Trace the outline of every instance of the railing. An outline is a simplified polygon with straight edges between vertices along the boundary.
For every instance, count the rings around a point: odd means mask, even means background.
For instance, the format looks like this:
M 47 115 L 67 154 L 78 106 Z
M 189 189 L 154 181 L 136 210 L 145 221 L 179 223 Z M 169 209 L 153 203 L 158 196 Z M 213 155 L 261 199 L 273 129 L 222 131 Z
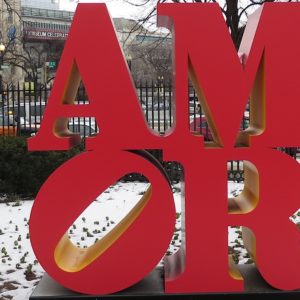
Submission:
M 74 12 L 58 10 L 45 9 L 39 8 L 26 7 L 22 7 L 21 9 L 21 13 L 22 17 L 39 17 L 55 19 L 72 20 L 74 16 Z
M 47 102 L 51 89 L 50 87 L 40 86 L 36 89 L 33 84 L 21 85 L 7 87 L 4 93 L 0 95 L 0 135 L 21 136 L 27 136 L 34 135 L 39 129 Z M 144 113 L 147 122 L 150 128 L 163 135 L 166 131 L 172 127 L 174 122 L 173 115 L 174 108 L 172 104 L 172 86 L 166 84 L 150 82 L 152 83 L 143 83 L 136 84 L 137 95 Z M 189 99 L 188 103 L 190 116 L 190 131 L 196 134 L 203 135 L 205 141 L 211 141 L 213 138 L 204 114 L 195 91 L 191 86 L 189 89 Z M 98 133 L 99 129 L 95 118 L 79 118 L 75 117 L 69 119 L 69 127 L 70 131 L 78 133 L 84 138 Z M 243 180 L 243 161 L 230 161 L 228 164 L 228 179 L 240 181 Z M 161 152 L 158 149 L 154 154 L 164 165 L 170 176 L 177 179 L 182 170 L 179 164 L 166 162 L 162 162 Z M 74 103 L 85 104 L 89 102 L 86 92 L 84 88 L 80 86 Z M 241 121 L 241 131 L 248 127 L 249 123 L 249 110 L 245 109 L 244 117 Z M 296 158 L 298 148 L 281 148 L 280 150 Z

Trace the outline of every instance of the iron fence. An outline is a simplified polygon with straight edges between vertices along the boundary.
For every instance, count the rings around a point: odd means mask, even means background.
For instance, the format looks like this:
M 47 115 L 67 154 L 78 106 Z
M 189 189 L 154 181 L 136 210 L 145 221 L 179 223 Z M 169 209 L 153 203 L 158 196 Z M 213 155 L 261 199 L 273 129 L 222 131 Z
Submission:
M 38 132 L 49 95 L 51 91 L 51 87 L 43 86 L 35 86 L 31 84 L 19 84 L 15 86 L 9 84 L 0 96 L 0 136 L 31 136 Z M 172 104 L 173 93 L 171 84 L 159 82 L 143 83 L 136 83 L 136 92 L 146 120 L 150 128 L 161 134 L 163 134 L 172 127 L 174 122 L 173 115 L 174 108 Z M 196 134 L 203 135 L 205 141 L 211 141 L 213 138 L 201 106 L 197 95 L 193 87 L 189 87 L 189 94 L 188 105 L 189 113 L 190 131 Z M 97 134 L 99 129 L 95 118 L 79 118 L 75 117 L 69 119 L 69 127 L 70 131 L 80 134 L 83 138 Z M 230 161 L 228 164 L 228 177 L 230 180 L 243 181 L 243 161 Z M 178 180 L 182 173 L 182 167 L 174 162 L 163 162 L 162 157 L 160 152 L 156 150 L 155 155 L 163 164 L 168 173 L 172 179 Z M 85 89 L 81 86 L 78 91 L 75 102 L 82 105 L 89 102 Z M 249 126 L 249 105 L 246 106 L 244 115 L 241 121 L 241 131 Z M 298 153 L 297 148 L 282 148 L 278 149 L 296 158 Z

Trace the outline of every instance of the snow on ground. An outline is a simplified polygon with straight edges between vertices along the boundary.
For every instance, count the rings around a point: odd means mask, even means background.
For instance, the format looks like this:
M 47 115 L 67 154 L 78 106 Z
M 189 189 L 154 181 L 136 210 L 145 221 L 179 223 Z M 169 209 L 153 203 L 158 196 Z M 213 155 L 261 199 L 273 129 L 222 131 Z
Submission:
M 4 204 L 0 204 L 0 247 L 1 251 L 0 256 L 0 299 L 28 299 L 31 293 L 33 288 L 38 282 L 43 273 L 43 272 L 36 259 L 31 248 L 28 230 L 28 220 L 33 201 L 27 201 L 25 202 L 20 202 Z M 35 273 L 30 272 L 31 268 L 33 269 Z
M 0 204 L 0 300 L 8 299 L 23 300 L 28 299 L 44 272 L 35 257 L 30 244 L 28 228 L 28 221 L 33 201 L 16 201 L 18 202 L 4 203 Z M 110 187 L 91 204 L 72 225 L 69 229 L 69 236 L 73 243 L 80 247 L 88 247 L 107 233 L 128 213 L 140 198 L 147 188 L 148 183 L 128 182 L 119 182 Z M 234 259 L 240 263 L 250 263 L 251 261 L 242 244 L 241 235 L 241 231 L 239 227 L 233 228 L 229 227 L 229 252 L 233 254 Z M 181 201 L 180 184 L 173 186 L 174 198 L 177 213 L 176 216 L 176 228 L 167 255 L 173 253 L 180 247 L 181 237 Z M 235 197 L 243 190 L 243 184 L 230 182 L 228 186 L 228 197 Z M 300 216 L 300 212 L 298 216 L 294 217 L 293 221 L 296 222 Z

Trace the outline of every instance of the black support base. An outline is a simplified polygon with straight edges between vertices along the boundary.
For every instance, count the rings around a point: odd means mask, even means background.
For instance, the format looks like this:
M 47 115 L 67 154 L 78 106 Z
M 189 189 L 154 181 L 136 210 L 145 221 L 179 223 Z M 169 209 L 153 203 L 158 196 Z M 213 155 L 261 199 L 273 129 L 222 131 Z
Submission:
M 281 299 L 287 300 L 294 299 L 300 299 L 300 290 L 290 292 L 275 290 L 265 282 L 258 272 L 254 265 L 241 265 L 240 270 L 245 280 L 245 292 L 241 293 L 215 293 L 183 294 L 165 294 L 163 287 L 163 276 L 162 269 L 157 268 L 144 279 L 135 285 L 127 289 L 115 294 L 102 296 L 82 295 L 69 290 L 63 287 L 52 279 L 49 275 L 45 274 L 31 296 L 29 300 L 62 299 L 73 299 L 106 300 L 131 299 L 138 300 L 146 298 L 149 299 L 182 299 L 190 300 L 199 299 L 248 299 L 268 299 L 272 300 Z

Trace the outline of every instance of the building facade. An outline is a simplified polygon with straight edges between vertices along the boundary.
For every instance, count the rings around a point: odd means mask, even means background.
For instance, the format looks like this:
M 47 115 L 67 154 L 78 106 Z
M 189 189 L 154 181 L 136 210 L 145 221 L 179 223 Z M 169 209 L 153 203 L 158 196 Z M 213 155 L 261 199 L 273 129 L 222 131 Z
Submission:
M 3 77 L 5 83 L 11 81 L 16 82 L 22 80 L 23 76 L 23 72 L 21 68 L 9 63 L 14 55 L 21 56 L 22 54 L 22 45 L 21 41 L 22 31 L 22 24 L 20 16 L 21 7 L 20 0 L 5 0 L 7 1 L 0 0 L 0 44 L 5 46 L 5 50 L 0 51 L 0 72 Z
M 23 42 L 24 46 L 32 57 L 32 58 L 25 67 L 32 70 L 31 74 L 28 72 L 25 77 L 25 81 L 30 81 L 36 77 L 40 83 L 45 84 L 49 83 L 54 78 L 59 60 L 69 31 L 74 14 L 73 12 L 63 11 L 52 9 L 29 7 L 22 7 L 21 9 L 23 29 Z M 32 61 L 36 64 L 32 66 Z
M 59 1 L 57 0 L 21 0 L 21 6 L 24 7 L 40 8 L 45 9 L 55 10 L 59 10 Z
M 0 72 L 5 83 L 14 83 L 28 81 L 38 77 L 40 83 L 46 83 L 48 78 L 52 76 L 52 71 L 56 66 L 60 56 L 73 16 L 72 12 L 59 11 L 59 2 L 55 0 L 0 0 L 0 44 L 4 45 L 5 50 L 0 53 Z M 47 69 L 49 74 L 46 74 Z
M 0 17 L 0 40 L 6 47 L 5 53 L 0 53 L 0 71 L 7 82 L 33 82 L 41 84 L 49 84 L 55 76 L 57 68 L 72 21 L 74 16 L 74 12 L 59 10 L 59 0 L 0 0 L 0 8 L 1 12 Z M 161 39 L 161 35 L 152 33 L 137 24 L 136 21 L 123 18 L 117 18 L 113 20 L 120 45 L 125 53 L 128 64 L 131 69 L 135 80 L 148 79 L 154 79 L 162 76 L 166 77 L 163 70 L 159 67 L 165 62 L 164 56 L 169 56 L 170 42 L 164 43 L 165 47 L 158 51 L 161 47 L 154 44 Z M 138 30 L 131 30 L 136 27 Z

